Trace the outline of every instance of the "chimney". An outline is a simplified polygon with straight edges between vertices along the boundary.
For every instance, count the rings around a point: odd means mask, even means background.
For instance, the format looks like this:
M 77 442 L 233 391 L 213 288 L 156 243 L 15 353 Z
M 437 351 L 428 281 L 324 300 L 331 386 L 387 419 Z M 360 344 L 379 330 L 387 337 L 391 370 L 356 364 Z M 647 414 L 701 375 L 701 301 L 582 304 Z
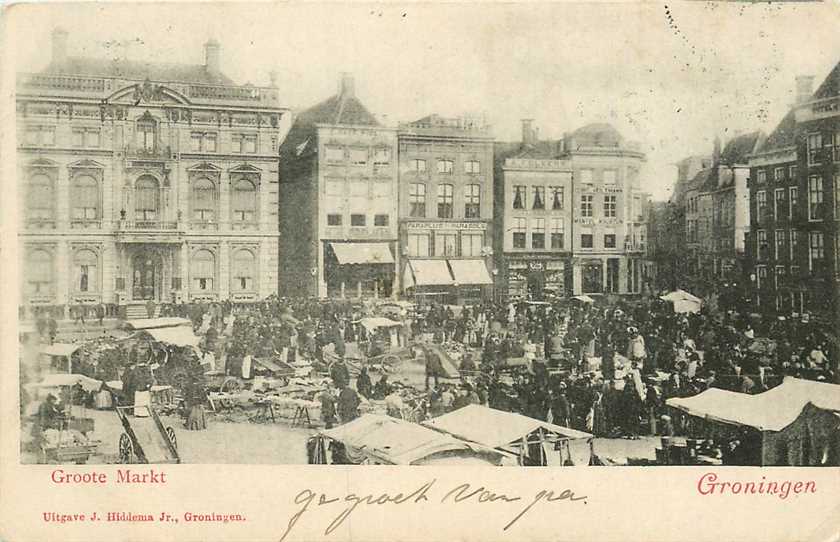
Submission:
M 811 75 L 800 75 L 795 77 L 796 85 L 796 100 L 795 105 L 799 105 L 810 100 L 813 93 L 813 84 L 815 77 Z
M 712 165 L 713 167 L 719 164 L 721 156 L 721 140 L 719 136 L 715 136 L 714 143 L 713 153 L 712 158 Z
M 208 72 L 215 74 L 220 73 L 220 50 L 221 48 L 219 42 L 212 38 L 206 42 L 204 46 L 205 52 L 205 67 Z
M 65 62 L 67 55 L 68 32 L 60 27 L 56 27 L 52 33 L 52 62 L 59 64 Z
M 353 74 L 349 72 L 342 72 L 340 79 L 339 91 L 339 95 L 343 98 L 351 98 L 355 96 L 355 84 Z
M 532 126 L 533 119 L 521 119 L 522 127 L 522 143 L 525 145 L 531 145 L 535 143 L 535 132 Z

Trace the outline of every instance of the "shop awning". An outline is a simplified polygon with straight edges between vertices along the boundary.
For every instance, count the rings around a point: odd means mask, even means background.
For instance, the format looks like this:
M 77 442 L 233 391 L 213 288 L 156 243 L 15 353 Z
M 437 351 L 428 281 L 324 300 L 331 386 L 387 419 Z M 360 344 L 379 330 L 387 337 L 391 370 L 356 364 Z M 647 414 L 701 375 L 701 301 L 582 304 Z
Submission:
M 484 261 L 480 259 L 458 260 L 448 260 L 456 282 L 462 285 L 488 285 L 493 283 Z
M 126 320 L 122 327 L 131 330 L 140 330 L 186 326 L 192 327 L 192 323 L 189 319 L 174 317 L 163 317 L 159 318 Z
M 409 260 L 409 264 L 413 273 L 414 284 L 418 286 L 431 286 L 452 285 L 454 281 L 445 260 Z
M 339 264 L 393 264 L 394 260 L 389 247 L 387 243 L 348 243 L 334 242 L 330 243 Z

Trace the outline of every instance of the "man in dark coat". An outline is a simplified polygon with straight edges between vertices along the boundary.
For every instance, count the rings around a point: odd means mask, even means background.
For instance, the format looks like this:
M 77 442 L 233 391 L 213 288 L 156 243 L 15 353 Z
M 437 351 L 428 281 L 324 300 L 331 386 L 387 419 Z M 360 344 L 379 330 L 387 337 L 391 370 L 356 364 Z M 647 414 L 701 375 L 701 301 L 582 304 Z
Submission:
M 442 362 L 438 353 L 430 348 L 425 348 L 424 351 L 426 361 L 425 368 L 425 388 L 428 392 L 430 378 L 434 378 L 435 389 L 439 387 L 439 378 L 443 372 Z
M 558 391 L 552 403 L 551 409 L 552 411 L 553 419 L 552 423 L 565 427 L 570 427 L 571 406 L 566 395 L 566 385 L 562 382 Z
M 338 411 L 341 423 L 347 423 L 355 419 L 359 416 L 358 408 L 360 404 L 360 400 L 358 395 L 355 390 L 348 386 L 345 386 L 340 392 L 338 400 Z
M 364 397 L 370 399 L 372 392 L 372 383 L 368 371 L 367 367 L 362 367 L 362 368 L 356 382 L 356 388 L 359 394 Z

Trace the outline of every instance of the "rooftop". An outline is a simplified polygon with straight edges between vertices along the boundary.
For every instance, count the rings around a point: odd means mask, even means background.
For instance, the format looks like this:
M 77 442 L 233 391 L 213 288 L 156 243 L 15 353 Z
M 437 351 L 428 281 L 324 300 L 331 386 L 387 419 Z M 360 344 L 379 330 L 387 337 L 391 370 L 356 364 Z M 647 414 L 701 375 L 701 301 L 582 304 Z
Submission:
M 176 82 L 215 85 L 236 85 L 230 78 L 219 72 L 211 72 L 205 65 L 140 61 L 134 61 L 126 59 L 111 59 L 84 57 L 66 57 L 65 59 L 51 62 L 41 73 L 45 75 L 78 75 L 115 78 L 140 81 L 149 80 L 165 82 Z

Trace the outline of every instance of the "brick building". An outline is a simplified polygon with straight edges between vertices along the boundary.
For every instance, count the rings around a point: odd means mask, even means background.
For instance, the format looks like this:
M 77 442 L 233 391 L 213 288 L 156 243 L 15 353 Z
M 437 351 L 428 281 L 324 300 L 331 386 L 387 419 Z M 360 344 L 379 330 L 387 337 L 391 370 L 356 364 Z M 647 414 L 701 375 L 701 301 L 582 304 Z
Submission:
M 755 308 L 764 313 L 786 314 L 809 312 L 828 320 L 836 317 L 840 271 L 840 248 L 838 244 L 840 221 L 840 64 L 837 64 L 816 92 L 811 93 L 813 77 L 797 77 L 797 102 L 777 127 L 750 158 L 751 175 L 749 184 L 752 225 L 748 246 Z
M 390 296 L 398 291 L 397 272 L 399 262 L 397 213 L 397 129 L 382 126 L 355 95 L 354 79 L 348 74 L 343 74 L 336 95 L 300 113 L 280 149 L 280 245 L 284 258 L 279 270 L 279 289 L 282 295 L 329 297 L 333 298 Z
M 437 115 L 431 115 L 413 122 L 400 125 L 398 134 L 399 152 L 399 233 L 402 261 L 399 275 L 404 293 L 416 298 L 452 302 L 477 300 L 493 295 L 493 138 L 489 128 L 482 120 L 471 118 L 443 118 Z
M 17 74 L 17 112 L 18 176 L 21 187 L 23 308 L 46 307 L 61 315 L 69 305 L 106 303 L 115 314 L 144 314 L 143 303 L 200 300 L 253 301 L 276 292 L 277 246 L 277 147 L 288 127 L 287 109 L 278 105 L 277 87 L 238 86 L 221 72 L 221 45 L 211 40 L 205 46 L 205 61 L 202 65 L 164 64 L 70 56 L 68 52 L 68 33 L 58 28 L 53 34 L 51 63 L 41 73 Z

